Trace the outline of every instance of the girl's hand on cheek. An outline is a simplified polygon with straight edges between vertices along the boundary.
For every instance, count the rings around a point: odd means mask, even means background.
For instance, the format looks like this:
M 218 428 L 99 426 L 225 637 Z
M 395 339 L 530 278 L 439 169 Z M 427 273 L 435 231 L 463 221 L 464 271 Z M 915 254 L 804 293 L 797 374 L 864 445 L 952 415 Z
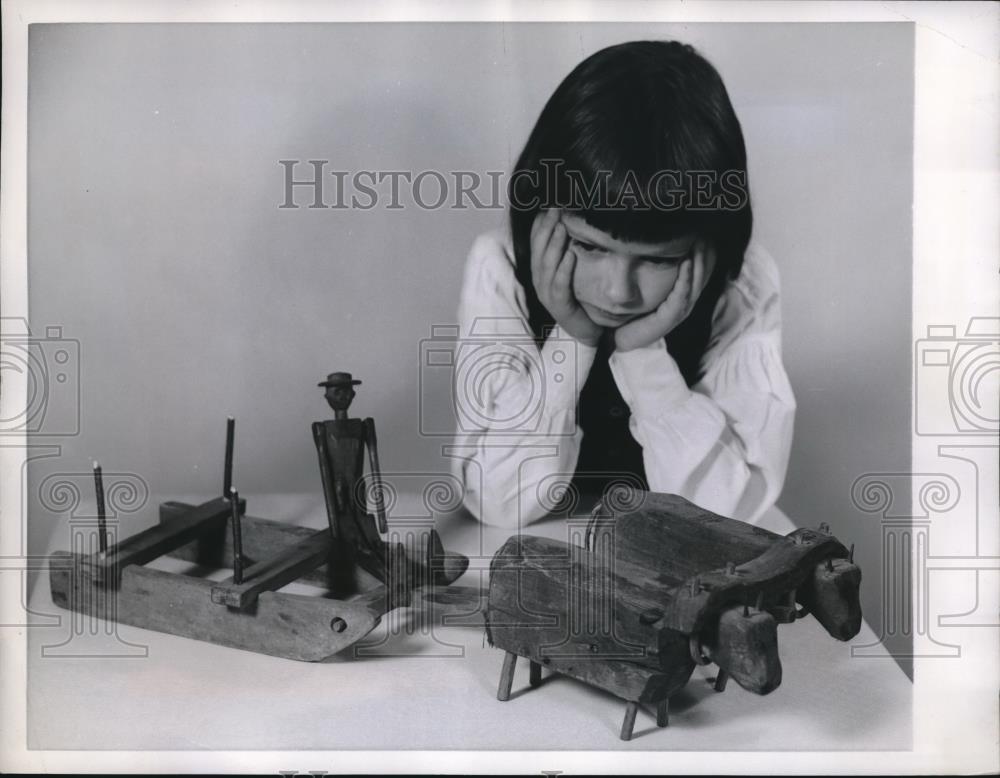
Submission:
M 540 301 L 550 313 L 562 330 L 578 341 L 587 345 L 597 346 L 604 328 L 592 321 L 575 298 L 572 284 L 576 261 L 575 253 L 567 249 L 568 239 L 565 227 L 559 220 L 559 210 L 551 209 L 538 214 L 533 223 L 531 233 L 531 262 L 533 285 Z
M 713 266 L 715 258 L 712 248 L 704 242 L 699 242 L 692 256 L 683 261 L 673 287 L 665 300 L 653 311 L 627 323 L 615 330 L 615 344 L 618 351 L 627 351 L 646 346 L 666 336 L 689 315 L 702 291 Z

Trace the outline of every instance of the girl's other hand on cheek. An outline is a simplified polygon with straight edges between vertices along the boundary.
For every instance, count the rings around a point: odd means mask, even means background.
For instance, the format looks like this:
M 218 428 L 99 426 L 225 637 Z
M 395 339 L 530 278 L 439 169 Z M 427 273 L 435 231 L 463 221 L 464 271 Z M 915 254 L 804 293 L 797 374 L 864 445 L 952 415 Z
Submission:
M 533 284 L 539 299 L 563 331 L 578 341 L 590 346 L 597 346 L 604 328 L 590 319 L 575 297 L 572 284 L 576 261 L 576 255 L 568 248 L 568 235 L 560 219 L 559 209 L 550 209 L 541 212 L 536 216 L 531 228 L 531 264 Z
M 629 322 L 615 330 L 615 344 L 618 351 L 627 351 L 647 346 L 666 336 L 690 314 L 715 265 L 714 249 L 707 242 L 699 241 L 693 254 L 682 262 L 676 281 L 666 299 L 653 311 Z

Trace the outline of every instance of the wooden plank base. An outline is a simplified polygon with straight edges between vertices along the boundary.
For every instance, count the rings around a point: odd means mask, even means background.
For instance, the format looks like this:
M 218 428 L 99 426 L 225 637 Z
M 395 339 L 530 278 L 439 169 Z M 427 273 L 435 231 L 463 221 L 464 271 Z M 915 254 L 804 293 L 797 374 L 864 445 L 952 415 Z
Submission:
M 301 577 L 302 572 L 314 569 L 325 562 L 330 554 L 332 543 L 329 530 L 319 530 L 292 546 L 268 557 L 245 570 L 243 581 L 237 585 L 232 578 L 212 586 L 211 595 L 213 602 L 242 610 L 251 606 L 262 592 L 277 589 Z
M 318 662 L 351 646 L 376 627 L 385 611 L 387 599 L 385 588 L 380 587 L 350 601 L 275 592 L 261 592 L 254 607 L 245 611 L 221 608 L 211 601 L 212 581 L 131 565 L 122 570 L 120 586 L 117 590 L 101 586 L 82 555 L 58 552 L 51 557 L 50 584 L 54 604 L 65 609 L 133 626 L 289 659 Z

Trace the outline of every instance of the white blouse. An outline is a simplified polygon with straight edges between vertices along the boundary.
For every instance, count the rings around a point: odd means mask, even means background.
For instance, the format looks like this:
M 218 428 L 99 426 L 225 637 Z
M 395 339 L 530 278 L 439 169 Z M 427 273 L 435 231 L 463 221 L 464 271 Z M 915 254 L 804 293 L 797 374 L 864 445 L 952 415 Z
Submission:
M 739 278 L 728 282 L 715 311 L 702 380 L 689 389 L 662 338 L 646 347 L 610 355 L 611 374 L 631 411 L 630 432 L 641 446 L 648 485 L 654 491 L 677 494 L 712 512 L 754 523 L 776 501 L 784 482 L 792 439 L 795 400 L 781 360 L 779 277 L 773 258 L 751 242 Z M 516 279 L 514 254 L 508 230 L 497 230 L 478 237 L 468 256 L 459 308 L 459 346 L 456 351 L 454 396 L 458 426 L 452 469 L 464 486 L 464 503 L 482 522 L 517 529 L 548 514 L 574 474 L 583 434 L 576 422 L 577 402 L 597 350 L 554 330 L 539 350 L 531 340 L 524 290 Z

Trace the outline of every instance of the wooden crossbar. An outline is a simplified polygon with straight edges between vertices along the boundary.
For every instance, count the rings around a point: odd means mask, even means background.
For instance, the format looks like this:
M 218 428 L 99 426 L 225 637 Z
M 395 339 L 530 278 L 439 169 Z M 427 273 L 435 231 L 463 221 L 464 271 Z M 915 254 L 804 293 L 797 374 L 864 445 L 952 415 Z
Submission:
M 89 568 L 94 579 L 106 585 L 118 586 L 123 569 L 130 565 L 143 565 L 195 539 L 203 533 L 219 525 L 224 525 L 232 510 L 230 501 L 220 497 L 194 507 L 190 510 L 174 518 L 168 523 L 162 523 L 127 538 L 102 553 L 91 554 L 83 559 L 81 563 Z M 239 507 L 241 512 L 245 511 L 245 501 L 241 500 Z
M 275 590 L 299 578 L 306 572 L 326 563 L 332 547 L 332 542 L 329 530 L 323 529 L 268 558 L 252 565 L 244 571 L 244 580 L 239 584 L 234 583 L 232 577 L 213 586 L 211 596 L 213 602 L 242 610 L 251 607 L 262 592 Z

